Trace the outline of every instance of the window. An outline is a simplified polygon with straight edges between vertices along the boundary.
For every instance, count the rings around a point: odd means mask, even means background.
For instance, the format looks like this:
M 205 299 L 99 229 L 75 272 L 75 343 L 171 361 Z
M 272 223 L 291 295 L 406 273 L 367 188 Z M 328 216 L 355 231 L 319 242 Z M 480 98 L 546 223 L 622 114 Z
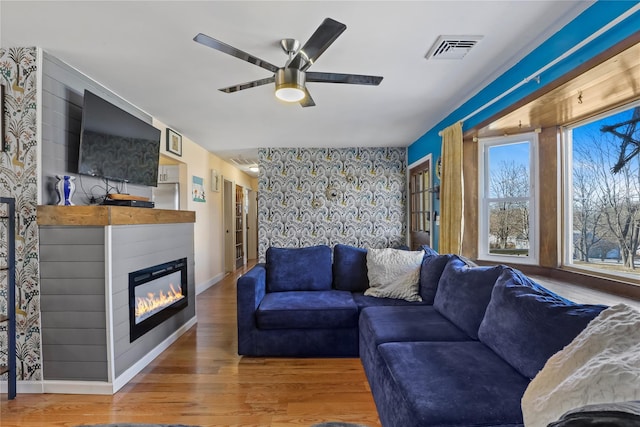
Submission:
M 606 275 L 639 280 L 640 256 L 639 248 L 640 238 L 640 141 L 640 103 L 635 103 L 564 129 L 565 192 L 564 245 L 564 265 Z
M 531 264 L 537 262 L 537 215 L 536 202 L 537 174 L 537 134 L 533 133 L 507 137 L 480 139 L 479 144 L 479 206 L 478 255 L 480 259 L 502 262 L 510 262 Z

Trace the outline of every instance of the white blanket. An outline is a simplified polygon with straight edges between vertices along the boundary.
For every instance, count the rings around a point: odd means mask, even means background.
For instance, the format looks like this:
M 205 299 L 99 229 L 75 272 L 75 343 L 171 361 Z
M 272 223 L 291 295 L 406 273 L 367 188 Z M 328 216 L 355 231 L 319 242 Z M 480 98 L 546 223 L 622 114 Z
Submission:
M 549 423 L 557 420 L 567 411 L 589 404 L 621 402 L 632 400 L 640 400 L 640 313 L 627 305 L 620 304 L 605 310 L 597 317 L 565 348 L 551 357 L 529 385 L 522 399 L 522 410 L 526 427 L 546 427 Z

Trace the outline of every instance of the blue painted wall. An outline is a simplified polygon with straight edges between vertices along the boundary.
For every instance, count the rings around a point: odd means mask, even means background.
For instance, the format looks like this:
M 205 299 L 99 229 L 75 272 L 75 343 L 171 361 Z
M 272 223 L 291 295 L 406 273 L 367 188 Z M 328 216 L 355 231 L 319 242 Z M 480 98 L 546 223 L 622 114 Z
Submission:
M 519 83 L 590 36 L 597 31 L 637 5 L 640 1 L 636 0 L 599 0 L 515 65 L 450 114 L 408 147 L 408 164 L 410 165 L 432 152 L 433 162 L 441 156 L 441 139 L 438 132 L 463 118 Z M 540 84 L 545 85 L 557 79 L 640 30 L 640 11 L 636 11 L 624 20 L 549 69 L 540 74 Z M 464 122 L 463 130 L 471 128 L 536 91 L 541 87 L 537 82 L 532 80 Z M 434 247 L 438 247 L 438 229 L 437 226 L 434 238 Z M 440 212 L 438 200 L 433 209 Z

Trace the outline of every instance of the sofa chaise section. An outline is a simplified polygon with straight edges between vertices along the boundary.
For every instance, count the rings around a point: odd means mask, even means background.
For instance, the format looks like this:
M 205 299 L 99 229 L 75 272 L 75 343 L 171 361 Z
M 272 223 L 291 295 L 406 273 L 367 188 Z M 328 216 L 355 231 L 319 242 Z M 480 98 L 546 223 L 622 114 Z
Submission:
M 384 393 L 374 393 L 380 419 L 383 426 L 421 427 L 452 426 L 513 426 L 522 424 L 520 401 L 529 381 L 479 341 L 445 342 L 393 342 L 381 344 L 377 349 L 383 360 L 382 369 L 372 374 Z
M 382 425 L 386 427 L 427 426 L 451 427 L 470 426 L 523 426 L 521 399 L 531 380 L 544 365 L 547 359 L 574 339 L 606 306 L 575 304 L 543 288 L 516 270 L 503 266 L 471 268 L 455 257 L 447 263 L 440 279 L 432 307 L 420 307 L 396 313 L 393 307 L 373 307 L 364 309 L 360 318 L 360 335 L 361 357 L 378 411 Z

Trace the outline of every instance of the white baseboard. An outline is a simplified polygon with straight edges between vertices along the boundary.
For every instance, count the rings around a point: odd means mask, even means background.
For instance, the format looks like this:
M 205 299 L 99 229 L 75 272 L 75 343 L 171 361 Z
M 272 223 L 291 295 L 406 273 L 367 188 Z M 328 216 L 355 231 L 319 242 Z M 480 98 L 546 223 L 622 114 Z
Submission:
M 43 393 L 43 382 L 40 380 L 29 381 L 21 380 L 16 381 L 16 390 L 17 394 L 23 393 L 26 394 L 39 394 Z M 7 381 L 3 380 L 0 384 L 0 393 L 5 395 L 8 391 L 8 386 Z
M 211 287 L 217 284 L 225 275 L 225 273 L 220 273 L 215 276 L 207 281 L 196 285 L 196 295 L 200 294 Z
M 197 317 L 195 316 L 177 330 L 163 341 L 136 363 L 115 379 L 114 383 L 98 381 L 71 381 L 53 380 L 31 381 L 17 381 L 17 394 L 40 394 L 44 393 L 112 395 L 129 382 L 136 375 L 179 338 L 184 333 L 197 323 Z M 6 381 L 0 382 L 0 393 L 6 393 L 8 387 Z
M 43 393 L 62 394 L 82 394 L 105 395 L 110 395 L 114 394 L 112 383 L 99 381 L 74 381 L 52 380 L 45 380 L 43 383 Z

